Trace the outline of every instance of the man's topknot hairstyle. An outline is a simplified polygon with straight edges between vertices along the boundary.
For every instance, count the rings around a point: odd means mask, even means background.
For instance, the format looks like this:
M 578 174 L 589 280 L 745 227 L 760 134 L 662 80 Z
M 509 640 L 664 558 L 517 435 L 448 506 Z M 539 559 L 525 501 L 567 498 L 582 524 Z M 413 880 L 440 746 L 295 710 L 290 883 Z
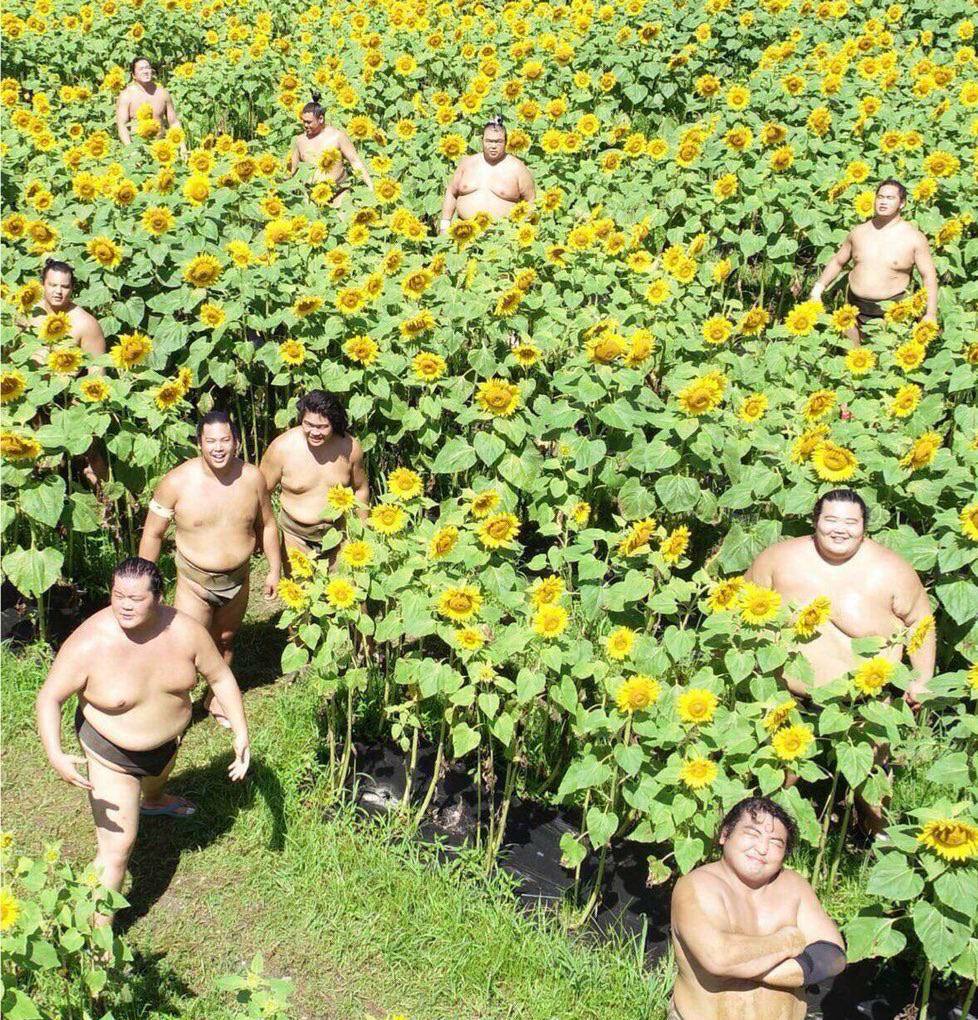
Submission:
M 740 820 L 746 815 L 757 822 L 765 814 L 782 823 L 786 830 L 785 858 L 789 855 L 796 844 L 798 836 L 797 824 L 785 810 L 772 800 L 766 797 L 750 797 L 742 800 L 731 808 L 721 822 L 717 831 L 717 842 L 729 836 Z
M 507 137 L 507 130 L 505 126 L 503 116 L 499 113 L 494 113 L 489 119 L 484 126 L 483 133 L 490 128 L 501 130 L 503 132 L 504 138 Z
M 131 578 L 146 577 L 149 581 L 150 590 L 155 598 L 160 598 L 163 592 L 163 577 L 157 564 L 147 559 L 138 556 L 134 556 L 123 560 L 117 564 L 112 575 L 113 582 L 120 578 Z
M 41 270 L 40 278 L 42 283 L 46 280 L 47 276 L 50 272 L 54 272 L 67 273 L 71 278 L 72 285 L 74 282 L 74 271 L 72 266 L 66 262 L 51 258 L 47 258 Z
M 306 414 L 311 413 L 326 417 L 329 421 L 333 432 L 338 436 L 345 436 L 348 432 L 348 420 L 346 410 L 337 397 L 330 393 L 320 390 L 312 390 L 300 397 L 296 404 L 297 424 L 301 424 Z
M 302 114 L 311 113 L 319 119 L 325 118 L 325 111 L 320 103 L 321 93 L 315 92 L 311 92 L 311 101 L 306 104 L 302 109 Z

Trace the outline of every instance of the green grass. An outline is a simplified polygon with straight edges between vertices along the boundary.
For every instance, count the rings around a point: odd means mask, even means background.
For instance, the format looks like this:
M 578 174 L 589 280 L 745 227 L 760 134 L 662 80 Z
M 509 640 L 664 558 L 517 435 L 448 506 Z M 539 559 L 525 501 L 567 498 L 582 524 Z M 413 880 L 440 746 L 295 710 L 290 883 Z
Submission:
M 238 654 L 253 742 L 253 769 L 246 784 L 232 786 L 225 777 L 231 749 L 227 735 L 207 720 L 193 724 L 183 744 L 171 787 L 198 803 L 198 815 L 186 820 L 148 819 L 142 824 L 125 893 L 133 906 L 117 918 L 137 956 L 131 1002 L 113 1010 L 117 1020 L 160 1017 L 217 1018 L 229 1016 L 227 996 L 213 989 L 216 976 L 241 969 L 258 950 L 265 955 L 266 973 L 293 978 L 295 1016 L 357 1020 L 394 1011 L 428 1020 L 472 1018 L 661 1020 L 670 984 L 668 970 L 644 971 L 630 942 L 596 944 L 569 937 L 554 918 L 520 912 L 505 875 L 483 878 L 476 861 L 464 855 L 446 864 L 433 849 L 408 838 L 389 820 L 369 821 L 330 796 L 319 770 L 319 699 L 306 683 L 270 683 L 277 672 L 274 628 L 253 615 L 242 632 Z M 15 652 L 3 649 L 4 705 L 3 719 L 4 829 L 14 832 L 20 852 L 36 853 L 45 842 L 60 841 L 67 859 L 85 865 L 94 851 L 92 824 L 82 793 L 60 782 L 49 768 L 34 731 L 33 699 L 51 656 L 37 647 Z M 64 747 L 76 748 L 65 711 Z

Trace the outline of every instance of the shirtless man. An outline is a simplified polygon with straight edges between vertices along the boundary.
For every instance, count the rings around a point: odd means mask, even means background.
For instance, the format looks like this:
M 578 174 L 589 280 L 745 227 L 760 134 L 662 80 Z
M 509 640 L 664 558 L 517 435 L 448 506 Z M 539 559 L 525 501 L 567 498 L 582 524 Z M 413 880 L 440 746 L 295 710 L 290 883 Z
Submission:
M 70 328 L 70 339 L 92 358 L 106 354 L 106 340 L 98 320 L 87 311 L 72 301 L 74 282 L 73 268 L 67 263 L 52 259 L 47 259 L 41 271 L 43 294 L 41 302 L 31 314 L 30 326 L 38 330 L 48 315 L 62 313 L 67 316 Z M 35 362 L 42 365 L 46 362 L 49 352 L 48 348 L 42 346 L 32 357 Z M 102 369 L 94 367 L 90 371 L 101 374 Z
M 270 493 L 281 484 L 280 523 L 286 548 L 294 548 L 307 553 L 320 550 L 323 535 L 334 526 L 335 513 L 330 513 L 326 497 L 333 486 L 348 486 L 354 491 L 357 512 L 362 520 L 366 518 L 369 493 L 363 453 L 360 443 L 348 433 L 347 413 L 335 396 L 314 389 L 297 401 L 297 425 L 273 440 L 259 465 Z
M 867 509 L 862 498 L 851 489 L 836 489 L 822 495 L 813 510 L 814 535 L 781 541 L 762 552 L 748 570 L 746 580 L 778 591 L 784 599 L 800 607 L 823 595 L 830 599 L 831 617 L 800 650 L 812 669 L 814 687 L 824 686 L 856 667 L 858 659 L 851 646 L 851 638 L 878 637 L 887 641 L 878 654 L 897 663 L 903 658 L 903 644 L 893 635 L 916 625 L 931 613 L 929 598 L 914 569 L 900 556 L 865 536 Z M 931 627 L 920 648 L 908 655 L 917 675 L 904 693 L 905 702 L 916 710 L 935 671 L 936 649 L 935 627 Z M 882 804 L 872 804 L 857 794 L 856 800 L 863 826 L 874 836 L 885 829 Z M 810 689 L 805 681 L 786 670 L 785 679 L 791 693 L 807 699 Z
M 249 591 L 249 562 L 255 547 L 255 532 L 259 529 L 269 568 L 264 588 L 266 598 L 274 595 L 281 572 L 281 553 L 269 493 L 260 470 L 237 457 L 239 431 L 226 412 L 217 409 L 203 416 L 196 431 L 201 454 L 170 471 L 159 483 L 150 502 L 139 549 L 139 556 L 156 563 L 171 519 L 175 525 L 175 559 L 177 575 L 174 606 L 206 627 L 228 665 L 232 662 L 232 644 L 247 607 Z M 223 726 L 228 723 L 211 698 L 205 704 Z
M 778 591 L 784 599 L 800 607 L 823 595 L 831 604 L 831 619 L 819 629 L 815 638 L 802 646 L 802 653 L 812 668 L 814 687 L 823 686 L 858 665 L 850 643 L 853 638 L 876 636 L 888 641 L 879 654 L 897 663 L 902 659 L 903 643 L 891 640 L 897 632 L 913 627 L 932 612 L 928 596 L 913 568 L 897 554 L 865 536 L 867 512 L 863 499 L 851 489 L 836 489 L 821 495 L 813 510 L 813 535 L 781 541 L 762 552 L 748 570 L 746 580 Z M 937 641 L 933 627 L 921 647 L 908 657 L 918 674 L 903 696 L 915 708 L 934 673 Z M 810 690 L 801 678 L 786 676 L 790 691 L 805 698 Z
M 798 874 L 781 866 L 797 835 L 794 821 L 774 802 L 760 797 L 743 800 L 732 808 L 719 827 L 720 860 L 695 869 L 677 882 L 672 899 L 672 938 L 678 969 L 668 1020 L 801 1020 L 806 1014 L 805 987 L 836 977 L 847 965 L 841 933 L 822 908 L 810 884 Z
M 295 175 L 301 162 L 311 164 L 315 167 L 312 178 L 315 183 L 326 181 L 331 182 L 336 190 L 330 205 L 339 206 L 351 189 L 346 182 L 348 176 L 346 166 L 347 161 L 361 177 L 366 187 L 373 192 L 373 184 L 368 171 L 347 134 L 332 125 L 327 126 L 325 122 L 325 112 L 319 103 L 319 93 L 313 93 L 311 102 L 304 106 L 300 115 L 304 132 L 294 138 L 290 154 L 290 177 Z M 328 165 L 324 165 L 324 155 L 327 151 L 330 155 L 325 157 Z
M 150 105 L 155 122 L 162 128 L 164 116 L 168 127 L 180 127 L 180 122 L 176 113 L 173 100 L 168 90 L 154 81 L 154 70 L 150 61 L 144 57 L 135 57 L 130 64 L 131 81 L 122 91 L 117 99 L 116 112 L 116 121 L 118 136 L 124 146 L 128 146 L 131 142 L 130 122 L 137 119 L 138 111 L 143 105 Z
M 447 233 L 455 213 L 460 219 L 468 220 L 483 212 L 495 219 L 508 216 L 513 207 L 520 201 L 532 203 L 535 197 L 535 188 L 533 179 L 524 163 L 519 159 L 506 153 L 507 133 L 501 116 L 495 115 L 486 125 L 483 132 L 482 153 L 466 156 L 461 160 L 447 187 L 441 215 L 440 233 Z
M 887 305 L 903 298 L 909 288 L 914 267 L 919 271 L 928 296 L 925 321 L 937 322 L 938 287 L 936 270 L 926 236 L 917 228 L 900 217 L 907 195 L 904 184 L 888 178 L 876 188 L 874 218 L 854 228 L 825 268 L 810 293 L 811 301 L 821 301 L 823 292 L 852 259 L 853 266 L 848 279 L 847 301 L 858 309 L 857 322 L 846 334 L 855 346 L 860 344 L 867 324 L 884 316 Z
M 196 809 L 187 799 L 163 793 L 183 734 L 191 720 L 191 694 L 199 671 L 224 707 L 233 733 L 234 759 L 227 772 L 233 782 L 244 777 L 250 762 L 249 737 L 240 692 L 233 675 L 204 628 L 184 614 L 161 604 L 163 578 L 154 563 L 135 557 L 121 562 L 113 573 L 110 604 L 80 625 L 62 646 L 37 697 L 37 721 L 40 738 L 52 768 L 68 783 L 87 791 L 96 828 L 97 854 L 93 867 L 106 888 L 121 892 L 128 860 L 136 838 L 140 814 L 186 817 Z M 73 693 L 79 696 L 74 726 L 85 758 L 65 754 L 61 744 L 61 707 Z M 75 766 L 87 761 L 87 779 Z M 111 916 L 102 916 L 98 923 L 111 923 Z

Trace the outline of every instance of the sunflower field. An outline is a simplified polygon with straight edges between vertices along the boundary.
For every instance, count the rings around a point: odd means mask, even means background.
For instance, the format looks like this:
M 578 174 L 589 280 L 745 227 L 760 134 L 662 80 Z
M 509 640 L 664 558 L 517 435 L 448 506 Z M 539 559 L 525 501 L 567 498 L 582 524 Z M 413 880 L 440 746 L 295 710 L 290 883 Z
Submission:
M 196 415 L 221 405 L 238 417 L 251 461 L 293 420 L 294 396 L 317 386 L 341 395 L 368 459 L 372 505 L 365 524 L 351 514 L 352 492 L 333 490 L 339 566 L 295 555 L 280 594 L 288 640 L 281 667 L 322 686 L 337 785 L 350 767 L 350 739 L 365 704 L 380 703 L 389 733 L 413 764 L 425 745 L 489 778 L 488 863 L 504 841 L 506 813 L 516 791 L 572 805 L 581 825 L 561 846 L 569 870 L 625 839 L 651 844 L 650 870 L 659 882 L 705 860 L 721 812 L 752 791 L 773 795 L 797 817 L 818 888 L 835 881 L 854 790 L 877 804 L 891 793 L 873 745 L 887 744 L 894 769 L 889 840 L 863 855 L 870 904 L 845 921 L 850 960 L 906 954 L 917 968 L 973 995 L 978 976 L 978 171 L 978 78 L 974 8 L 967 0 L 911 1 L 882 9 L 852 0 L 459 4 L 363 0 L 312 6 L 289 0 L 9 0 L 3 15 L 2 143 L 4 160 L 3 575 L 40 610 L 65 586 L 100 587 L 90 565 L 133 550 L 155 481 L 193 448 Z M 920 715 L 900 700 L 911 673 L 880 658 L 878 640 L 858 639 L 859 669 L 796 704 L 778 680 L 829 608 L 795 606 L 741 579 L 756 553 L 779 538 L 808 533 L 814 499 L 840 482 L 855 487 L 870 506 L 872 536 L 910 561 L 929 589 L 934 615 L 904 637 L 912 647 L 936 627 L 939 671 Z M 892 175 L 908 185 L 908 217 L 928 236 L 940 279 L 939 330 L 920 320 L 927 295 L 911 290 L 857 350 L 845 341 L 856 312 L 837 285 L 820 305 L 806 299 L 819 271 L 852 226 L 872 216 L 875 182 Z M 477 217 L 436 235 L 444 188 L 461 155 L 478 150 L 483 123 L 498 110 L 508 121 L 508 147 L 534 174 L 538 199 L 500 223 Z M 337 210 L 305 167 L 289 179 L 285 157 L 311 89 L 358 148 L 375 182 Z M 22 324 L 40 298 L 39 267 L 50 256 L 76 267 L 76 301 L 100 320 L 110 348 L 98 366 L 65 340 L 65 323 L 50 315 L 35 332 Z M 130 148 L 115 139 L 113 109 L 134 55 L 150 55 L 181 116 L 179 129 L 137 118 Z M 96 493 L 80 479 L 76 461 L 94 442 L 107 453 L 110 480 Z M 917 770 L 911 790 L 901 770 L 926 728 L 942 752 Z

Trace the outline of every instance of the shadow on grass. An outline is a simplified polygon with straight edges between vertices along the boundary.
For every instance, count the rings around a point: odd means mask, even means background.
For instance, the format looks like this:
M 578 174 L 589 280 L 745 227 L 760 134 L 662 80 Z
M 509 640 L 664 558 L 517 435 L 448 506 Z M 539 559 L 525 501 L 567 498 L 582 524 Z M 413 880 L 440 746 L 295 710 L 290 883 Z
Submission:
M 158 1015 L 179 1017 L 185 1015 L 187 1000 L 195 997 L 194 991 L 170 969 L 160 966 L 166 957 L 166 953 L 144 953 L 134 950 L 131 974 L 127 980 L 127 991 L 133 1013 L 117 1007 L 114 1012 L 118 1017 Z
M 133 882 L 127 896 L 130 906 L 117 914 L 115 928 L 118 934 L 123 934 L 148 913 L 169 888 L 185 850 L 197 851 L 209 846 L 232 829 L 239 812 L 253 807 L 257 797 L 264 801 L 271 815 L 273 826 L 268 848 L 278 853 L 284 849 L 286 829 L 283 788 L 275 773 L 260 761 L 253 760 L 247 778 L 241 783 L 231 783 L 226 775 L 231 756 L 224 754 L 207 766 L 178 773 L 167 789 L 191 798 L 197 807 L 196 813 L 188 818 L 143 817 L 129 866 Z
M 287 632 L 277 627 L 273 619 L 245 621 L 236 637 L 233 669 L 241 690 L 246 691 L 273 683 L 281 677 L 281 657 L 288 640 Z

